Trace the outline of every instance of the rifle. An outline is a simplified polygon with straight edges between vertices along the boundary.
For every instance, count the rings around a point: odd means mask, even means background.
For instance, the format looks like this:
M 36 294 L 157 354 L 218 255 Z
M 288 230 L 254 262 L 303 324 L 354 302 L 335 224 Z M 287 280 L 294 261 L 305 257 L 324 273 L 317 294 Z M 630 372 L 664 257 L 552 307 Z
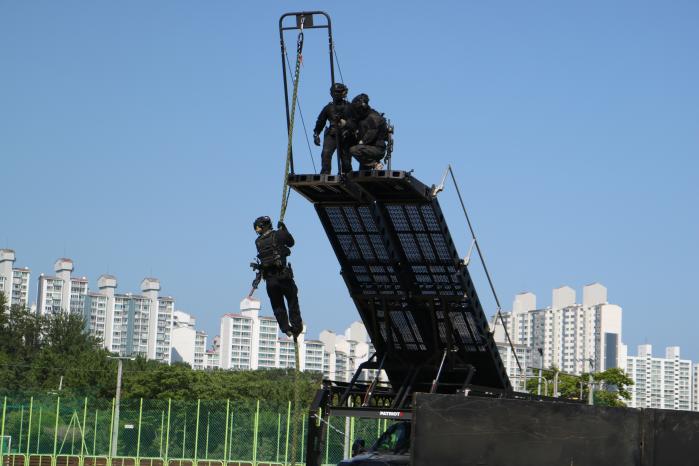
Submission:
M 250 265 L 254 272 L 256 270 L 256 276 L 252 283 L 252 287 L 247 297 L 252 297 L 255 291 L 258 287 L 262 279 L 262 274 L 261 265 L 257 262 L 251 262 Z

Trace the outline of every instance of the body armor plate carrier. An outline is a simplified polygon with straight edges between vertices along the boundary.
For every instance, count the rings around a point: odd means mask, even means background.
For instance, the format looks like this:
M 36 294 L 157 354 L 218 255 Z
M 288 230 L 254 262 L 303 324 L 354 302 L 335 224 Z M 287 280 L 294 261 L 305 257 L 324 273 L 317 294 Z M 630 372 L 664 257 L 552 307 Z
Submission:
M 279 244 L 277 237 L 278 232 L 273 230 L 267 234 L 261 236 L 256 239 L 256 245 L 258 252 L 257 256 L 260 263 L 260 268 L 264 275 L 277 275 L 284 272 L 288 269 L 286 261 L 287 256 L 289 256 L 291 252 L 289 248 L 283 244 Z

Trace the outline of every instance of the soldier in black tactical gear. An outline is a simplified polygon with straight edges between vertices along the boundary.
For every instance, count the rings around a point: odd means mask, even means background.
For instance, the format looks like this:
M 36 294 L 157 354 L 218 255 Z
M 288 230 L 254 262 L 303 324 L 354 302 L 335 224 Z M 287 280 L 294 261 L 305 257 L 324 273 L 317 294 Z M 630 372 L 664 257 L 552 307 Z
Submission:
M 294 240 L 283 222 L 278 222 L 277 230 L 273 230 L 271 221 L 268 216 L 258 217 L 254 222 L 254 227 L 258 237 L 255 242 L 257 250 L 257 262 L 250 264 L 258 272 L 253 285 L 254 290 L 263 277 L 266 282 L 266 287 L 273 311 L 282 332 L 288 336 L 296 338 L 302 331 L 303 327 L 297 294 L 298 290 L 294 281 L 291 267 L 286 260 L 291 252 L 289 248 L 294 245 Z
M 315 145 L 320 146 L 320 134 L 328 121 L 329 127 L 325 129 L 321 158 L 321 174 L 329 174 L 331 171 L 332 155 L 337 148 L 339 159 L 340 157 L 343 172 L 351 171 L 351 158 L 347 155 L 348 140 L 343 136 L 346 119 L 350 104 L 346 99 L 348 87 L 341 83 L 335 83 L 330 89 L 330 93 L 332 97 L 333 101 L 329 103 L 323 108 L 318 117 L 314 130 L 314 141 Z
M 360 162 L 360 170 L 375 169 L 384 169 L 380 161 L 386 154 L 386 142 L 388 138 L 388 126 L 384 117 L 369 106 L 369 97 L 365 94 L 359 94 L 352 101 L 350 109 L 352 118 L 349 127 L 353 132 L 357 143 L 349 148 L 349 154 Z

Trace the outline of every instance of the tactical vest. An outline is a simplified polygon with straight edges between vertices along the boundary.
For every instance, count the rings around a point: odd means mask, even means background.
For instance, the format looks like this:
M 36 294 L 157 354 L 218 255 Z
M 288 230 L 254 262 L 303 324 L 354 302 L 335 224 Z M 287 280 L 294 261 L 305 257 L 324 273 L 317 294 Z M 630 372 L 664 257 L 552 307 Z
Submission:
M 286 268 L 286 257 L 290 255 L 290 249 L 284 245 L 278 243 L 277 236 L 277 231 L 271 231 L 269 234 L 263 235 L 256 239 L 256 245 L 258 253 L 257 256 L 260 262 L 261 268 L 266 271 L 278 270 Z

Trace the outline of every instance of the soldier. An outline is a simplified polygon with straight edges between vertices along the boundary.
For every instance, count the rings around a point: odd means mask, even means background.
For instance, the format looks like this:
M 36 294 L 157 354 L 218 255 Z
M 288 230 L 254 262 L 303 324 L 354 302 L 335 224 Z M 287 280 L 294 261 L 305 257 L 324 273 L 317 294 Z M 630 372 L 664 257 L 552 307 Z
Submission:
M 346 99 L 348 89 L 343 83 L 334 83 L 330 89 L 330 93 L 333 101 L 329 103 L 323 108 L 318 117 L 314 130 L 314 141 L 315 145 L 320 146 L 320 132 L 325 128 L 326 122 L 329 122 L 329 127 L 325 129 L 321 158 L 321 174 L 328 174 L 331 172 L 332 154 L 337 149 L 342 165 L 342 172 L 351 171 L 351 159 L 346 153 L 347 141 L 343 141 L 342 129 L 345 123 L 345 116 L 349 108 L 349 103 Z
M 375 169 L 384 169 L 380 161 L 386 154 L 386 141 L 388 138 L 388 126 L 384 117 L 369 106 L 369 97 L 365 94 L 359 94 L 352 101 L 350 110 L 351 110 L 352 119 L 348 126 L 353 130 L 357 143 L 349 148 L 349 154 L 360 162 L 360 170 Z
M 273 311 L 282 332 L 288 336 L 296 338 L 302 331 L 303 327 L 297 295 L 298 290 L 293 278 L 293 272 L 286 260 L 291 252 L 289 248 L 294 245 L 294 240 L 283 222 L 278 222 L 276 231 L 272 227 L 271 219 L 267 216 L 261 216 L 254 221 L 254 228 L 258 235 L 255 243 L 257 250 L 257 261 L 250 265 L 257 270 L 257 275 L 253 284 L 253 291 L 259 284 L 260 280 L 264 278 Z

